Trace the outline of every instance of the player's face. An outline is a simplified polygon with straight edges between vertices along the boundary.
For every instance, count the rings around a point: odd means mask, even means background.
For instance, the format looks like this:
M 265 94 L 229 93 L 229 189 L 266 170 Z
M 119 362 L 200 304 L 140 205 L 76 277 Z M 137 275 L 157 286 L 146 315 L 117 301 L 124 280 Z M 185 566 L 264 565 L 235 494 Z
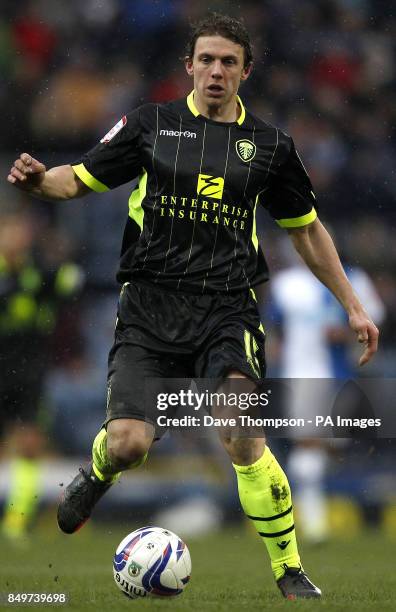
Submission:
M 226 105 L 236 96 L 241 81 L 247 79 L 253 66 L 244 67 L 244 50 L 242 46 L 221 36 L 215 36 L 202 36 L 197 39 L 193 58 L 186 61 L 186 67 L 188 74 L 194 77 L 194 88 L 200 99 L 210 107 Z

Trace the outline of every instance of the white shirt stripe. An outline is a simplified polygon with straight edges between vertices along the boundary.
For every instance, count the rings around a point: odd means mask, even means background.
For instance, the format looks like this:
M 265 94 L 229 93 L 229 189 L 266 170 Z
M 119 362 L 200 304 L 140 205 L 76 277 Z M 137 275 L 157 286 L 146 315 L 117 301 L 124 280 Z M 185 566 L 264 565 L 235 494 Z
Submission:
M 213 267 L 213 263 L 214 255 L 216 247 L 218 232 L 221 216 L 221 206 L 225 189 L 225 185 L 228 162 L 230 144 L 231 128 L 230 126 L 228 129 L 228 140 L 226 157 L 224 173 L 223 179 L 224 183 L 223 193 L 220 201 L 219 212 L 219 223 L 216 228 L 216 232 L 215 237 L 212 253 L 210 267 L 211 271 Z M 209 274 L 209 270 L 207 270 L 204 280 L 202 289 L 202 293 L 204 293 L 207 278 Z
M 235 234 L 234 253 L 234 257 L 231 262 L 227 280 L 226 282 L 227 292 L 229 291 L 228 283 L 229 281 L 233 264 L 236 258 L 237 236 L 237 229 L 235 226 Z M 248 171 L 246 180 L 243 195 L 243 200 L 246 201 L 246 193 L 249 180 L 251 171 L 251 159 L 248 166 Z M 242 271 L 247 282 L 249 285 L 249 283 L 244 266 L 242 265 Z M 255 143 L 255 126 L 253 126 L 252 135 L 252 142 Z M 249 248 L 249 244 L 248 244 L 246 252 L 248 255 Z M 254 207 L 252 210 L 252 215 L 254 215 Z
M 187 273 L 191 256 L 194 239 L 195 228 L 196 224 L 196 216 L 195 216 L 193 224 L 192 236 L 191 241 L 188 257 L 186 268 L 183 274 L 184 277 Z M 203 136 L 201 153 L 200 162 L 199 174 L 201 174 L 205 146 L 206 130 L 206 121 L 204 124 L 204 131 Z M 181 276 L 178 281 L 177 289 L 179 289 L 180 283 L 182 279 Z
M 149 239 L 147 243 L 146 252 L 143 263 L 143 270 L 145 267 L 147 258 L 153 234 L 155 222 L 155 217 L 157 202 L 159 186 L 158 176 L 157 172 L 155 168 L 155 153 L 156 147 L 159 131 L 159 108 L 157 104 L 156 109 L 156 132 L 153 149 L 152 156 L 152 165 L 156 180 L 156 191 L 154 199 L 153 214 L 153 220 Z
M 173 180 L 173 196 L 177 195 L 176 194 L 176 183 L 177 165 L 182 129 L 182 118 L 180 114 L 179 132 L 177 148 L 175 159 L 174 167 Z M 163 271 L 164 272 L 166 271 L 167 259 L 170 252 L 172 239 L 174 220 L 174 214 L 172 217 L 168 249 L 165 258 L 164 266 Z M 158 270 L 157 276 L 156 283 L 160 273 Z M 173 204 L 173 210 L 175 207 L 174 202 Z

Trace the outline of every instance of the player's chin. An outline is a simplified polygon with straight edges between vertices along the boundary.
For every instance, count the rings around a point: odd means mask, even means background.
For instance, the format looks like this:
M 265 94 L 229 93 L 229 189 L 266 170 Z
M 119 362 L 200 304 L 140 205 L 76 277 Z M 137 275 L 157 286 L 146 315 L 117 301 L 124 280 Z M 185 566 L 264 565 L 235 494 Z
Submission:
M 206 99 L 207 104 L 209 108 L 214 109 L 219 109 L 223 107 L 227 104 L 228 100 L 227 96 L 225 95 L 219 96 L 215 95 L 217 96 L 207 96 Z

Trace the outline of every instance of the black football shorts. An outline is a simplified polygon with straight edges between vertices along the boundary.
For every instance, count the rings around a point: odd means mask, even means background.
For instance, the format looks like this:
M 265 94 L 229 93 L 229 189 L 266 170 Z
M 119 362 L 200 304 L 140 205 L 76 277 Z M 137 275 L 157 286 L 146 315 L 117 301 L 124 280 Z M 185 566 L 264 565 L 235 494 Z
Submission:
M 155 423 L 147 407 L 147 379 L 224 379 L 230 371 L 237 370 L 256 382 L 265 376 L 264 335 L 253 290 L 227 294 L 213 294 L 199 295 L 174 293 L 151 284 L 138 282 L 124 283 L 120 294 L 115 332 L 115 340 L 109 355 L 107 408 L 105 423 L 117 418 L 131 418 Z

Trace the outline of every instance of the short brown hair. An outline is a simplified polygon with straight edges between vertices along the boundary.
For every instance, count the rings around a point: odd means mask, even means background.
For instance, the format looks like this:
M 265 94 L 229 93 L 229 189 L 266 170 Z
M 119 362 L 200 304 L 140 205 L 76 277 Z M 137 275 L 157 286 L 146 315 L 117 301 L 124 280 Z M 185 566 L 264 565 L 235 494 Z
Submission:
M 186 58 L 192 59 L 194 54 L 196 41 L 200 36 L 211 36 L 218 35 L 230 40 L 243 47 L 244 53 L 244 67 L 246 68 L 253 60 L 252 48 L 248 32 L 242 21 L 232 17 L 213 12 L 208 17 L 204 18 L 192 27 L 191 35 L 186 48 Z

